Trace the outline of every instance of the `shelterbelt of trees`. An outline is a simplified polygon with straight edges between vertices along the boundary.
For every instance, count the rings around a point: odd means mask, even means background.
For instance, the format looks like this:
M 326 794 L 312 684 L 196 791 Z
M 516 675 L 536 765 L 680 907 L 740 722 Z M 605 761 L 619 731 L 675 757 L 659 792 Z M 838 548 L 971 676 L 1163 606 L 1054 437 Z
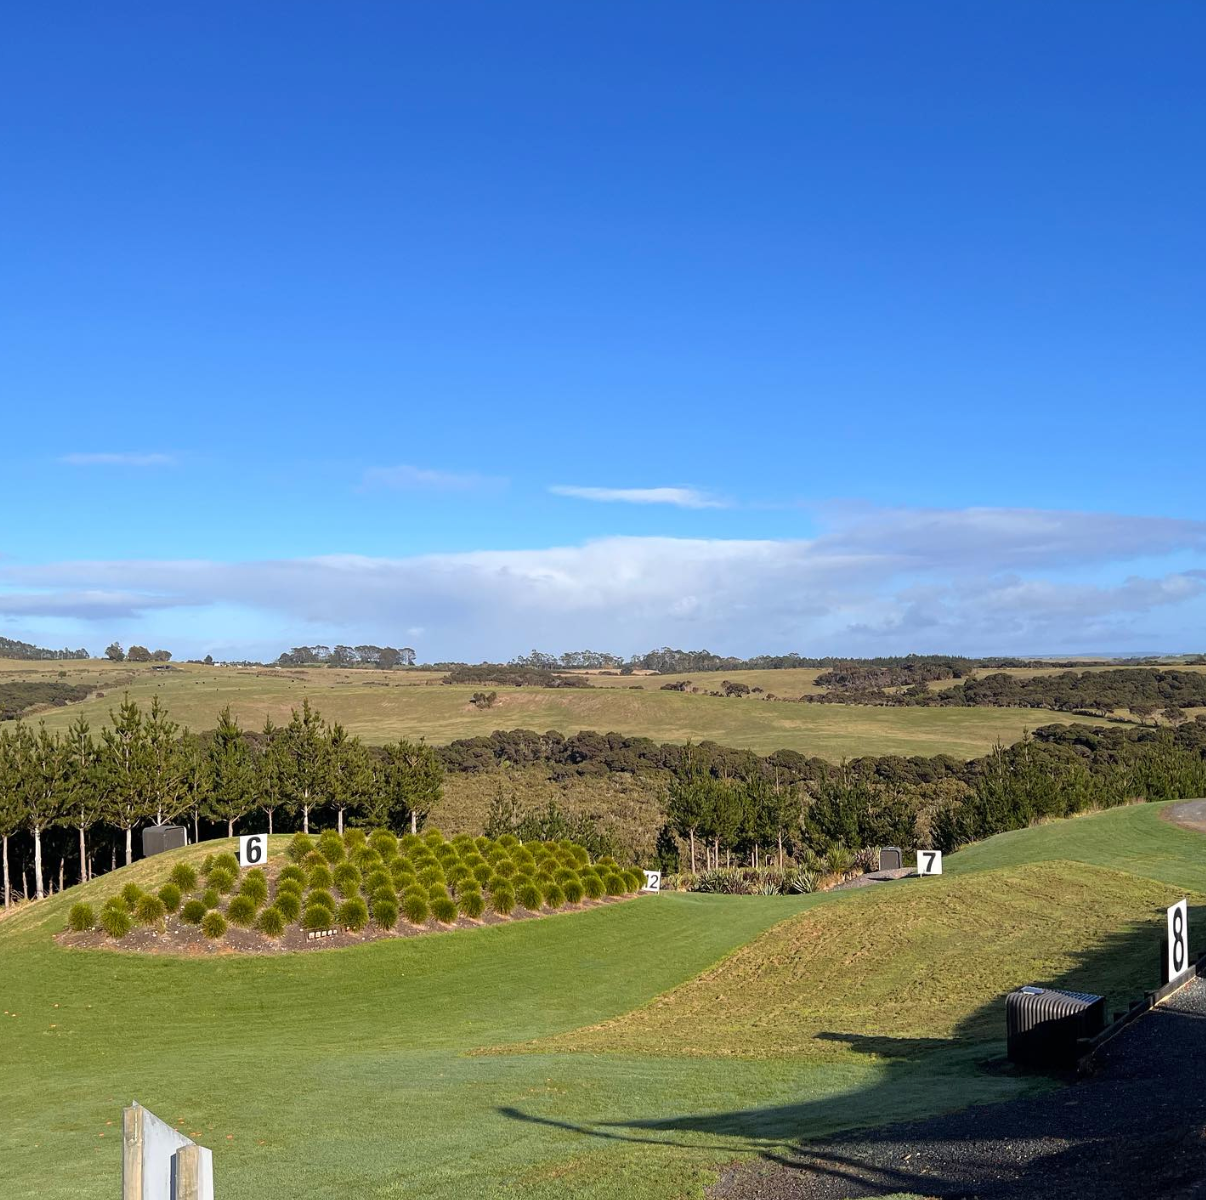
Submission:
M 86 649 L 71 650 L 67 649 L 57 650 L 45 649 L 32 644 L 3 637 L 0 637 L 0 660 L 4 658 L 31 661 L 47 661 L 85 659 L 91 657 Z

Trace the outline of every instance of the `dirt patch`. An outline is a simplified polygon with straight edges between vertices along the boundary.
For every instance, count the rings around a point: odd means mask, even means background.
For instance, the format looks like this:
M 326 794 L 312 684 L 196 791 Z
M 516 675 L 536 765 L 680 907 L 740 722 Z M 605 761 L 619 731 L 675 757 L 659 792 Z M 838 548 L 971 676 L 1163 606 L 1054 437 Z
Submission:
M 1206 799 L 1197 799 L 1181 802 L 1168 806 L 1161 810 L 1160 818 L 1185 828 L 1206 833 Z
M 244 929 L 230 924 L 224 938 L 208 939 L 198 927 L 182 922 L 177 914 L 170 915 L 160 928 L 136 925 L 124 938 L 114 939 L 99 929 L 81 933 L 65 931 L 54 937 L 60 945 L 70 948 L 188 956 L 249 955 L 262 956 L 343 948 L 381 940 L 417 937 L 460 929 L 471 929 L 578 912 L 635 898 L 622 896 L 588 900 L 550 912 L 533 912 L 518 906 L 510 916 L 502 917 L 489 912 L 476 921 L 462 916 L 454 925 L 443 925 L 433 919 L 421 926 L 412 925 L 400 917 L 398 927 L 388 931 L 371 926 L 360 932 L 338 928 L 331 936 L 312 939 L 297 925 L 290 926 L 282 937 L 273 939 L 253 929 Z

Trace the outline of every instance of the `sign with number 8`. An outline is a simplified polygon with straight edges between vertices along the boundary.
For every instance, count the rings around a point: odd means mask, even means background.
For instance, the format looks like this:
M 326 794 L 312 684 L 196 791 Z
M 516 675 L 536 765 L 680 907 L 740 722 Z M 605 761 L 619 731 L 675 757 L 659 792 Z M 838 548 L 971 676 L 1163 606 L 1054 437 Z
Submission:
M 1169 980 L 1175 979 L 1189 967 L 1188 922 L 1187 901 L 1184 899 L 1167 909 L 1167 972 Z

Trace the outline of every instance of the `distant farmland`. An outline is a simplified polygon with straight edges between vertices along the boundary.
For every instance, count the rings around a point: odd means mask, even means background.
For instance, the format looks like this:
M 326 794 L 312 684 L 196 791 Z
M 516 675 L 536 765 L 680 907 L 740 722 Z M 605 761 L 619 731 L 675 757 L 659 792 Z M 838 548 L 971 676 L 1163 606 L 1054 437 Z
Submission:
M 441 685 L 439 673 L 412 671 L 381 672 L 321 669 L 240 669 L 181 664 L 168 671 L 90 660 L 67 662 L 23 662 L 0 660 L 0 681 L 39 680 L 86 683 L 105 695 L 36 715 L 52 729 L 64 729 L 80 713 L 99 727 L 125 692 L 145 705 L 157 694 L 177 722 L 197 730 L 213 727 L 217 711 L 228 703 L 244 726 L 258 730 L 267 717 L 281 724 L 307 695 L 328 719 L 337 720 L 370 743 L 380 744 L 407 735 L 440 744 L 501 729 L 519 728 L 570 733 L 587 728 L 670 742 L 710 740 L 763 753 L 789 748 L 835 761 L 865 755 L 950 755 L 965 759 L 987 752 L 997 740 L 1013 743 L 1028 729 L 1069 718 L 1046 710 L 990 708 L 899 708 L 800 704 L 785 700 L 724 698 L 661 690 L 682 676 L 596 677 L 591 689 L 497 688 L 497 702 L 489 709 L 475 709 L 470 700 L 479 687 Z M 702 689 L 717 689 L 725 677 L 789 697 L 815 690 L 816 671 L 800 670 L 707 673 L 689 677 Z

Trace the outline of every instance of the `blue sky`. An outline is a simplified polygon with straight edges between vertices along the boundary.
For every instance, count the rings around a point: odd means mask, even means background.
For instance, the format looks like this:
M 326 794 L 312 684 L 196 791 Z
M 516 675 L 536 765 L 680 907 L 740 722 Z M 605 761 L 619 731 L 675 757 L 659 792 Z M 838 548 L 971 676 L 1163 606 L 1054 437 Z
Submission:
M 183 654 L 271 655 L 298 641 L 412 643 L 423 658 L 508 657 L 532 646 L 640 651 L 664 643 L 728 651 L 1052 653 L 1206 649 L 1206 528 L 1200 462 L 1206 371 L 1206 90 L 1199 65 L 1206 10 L 1186 3 L 472 4 L 71 5 L 13 11 L 0 49 L 5 185 L 0 191 L 0 393 L 3 409 L 0 635 L 58 644 L 157 641 Z

